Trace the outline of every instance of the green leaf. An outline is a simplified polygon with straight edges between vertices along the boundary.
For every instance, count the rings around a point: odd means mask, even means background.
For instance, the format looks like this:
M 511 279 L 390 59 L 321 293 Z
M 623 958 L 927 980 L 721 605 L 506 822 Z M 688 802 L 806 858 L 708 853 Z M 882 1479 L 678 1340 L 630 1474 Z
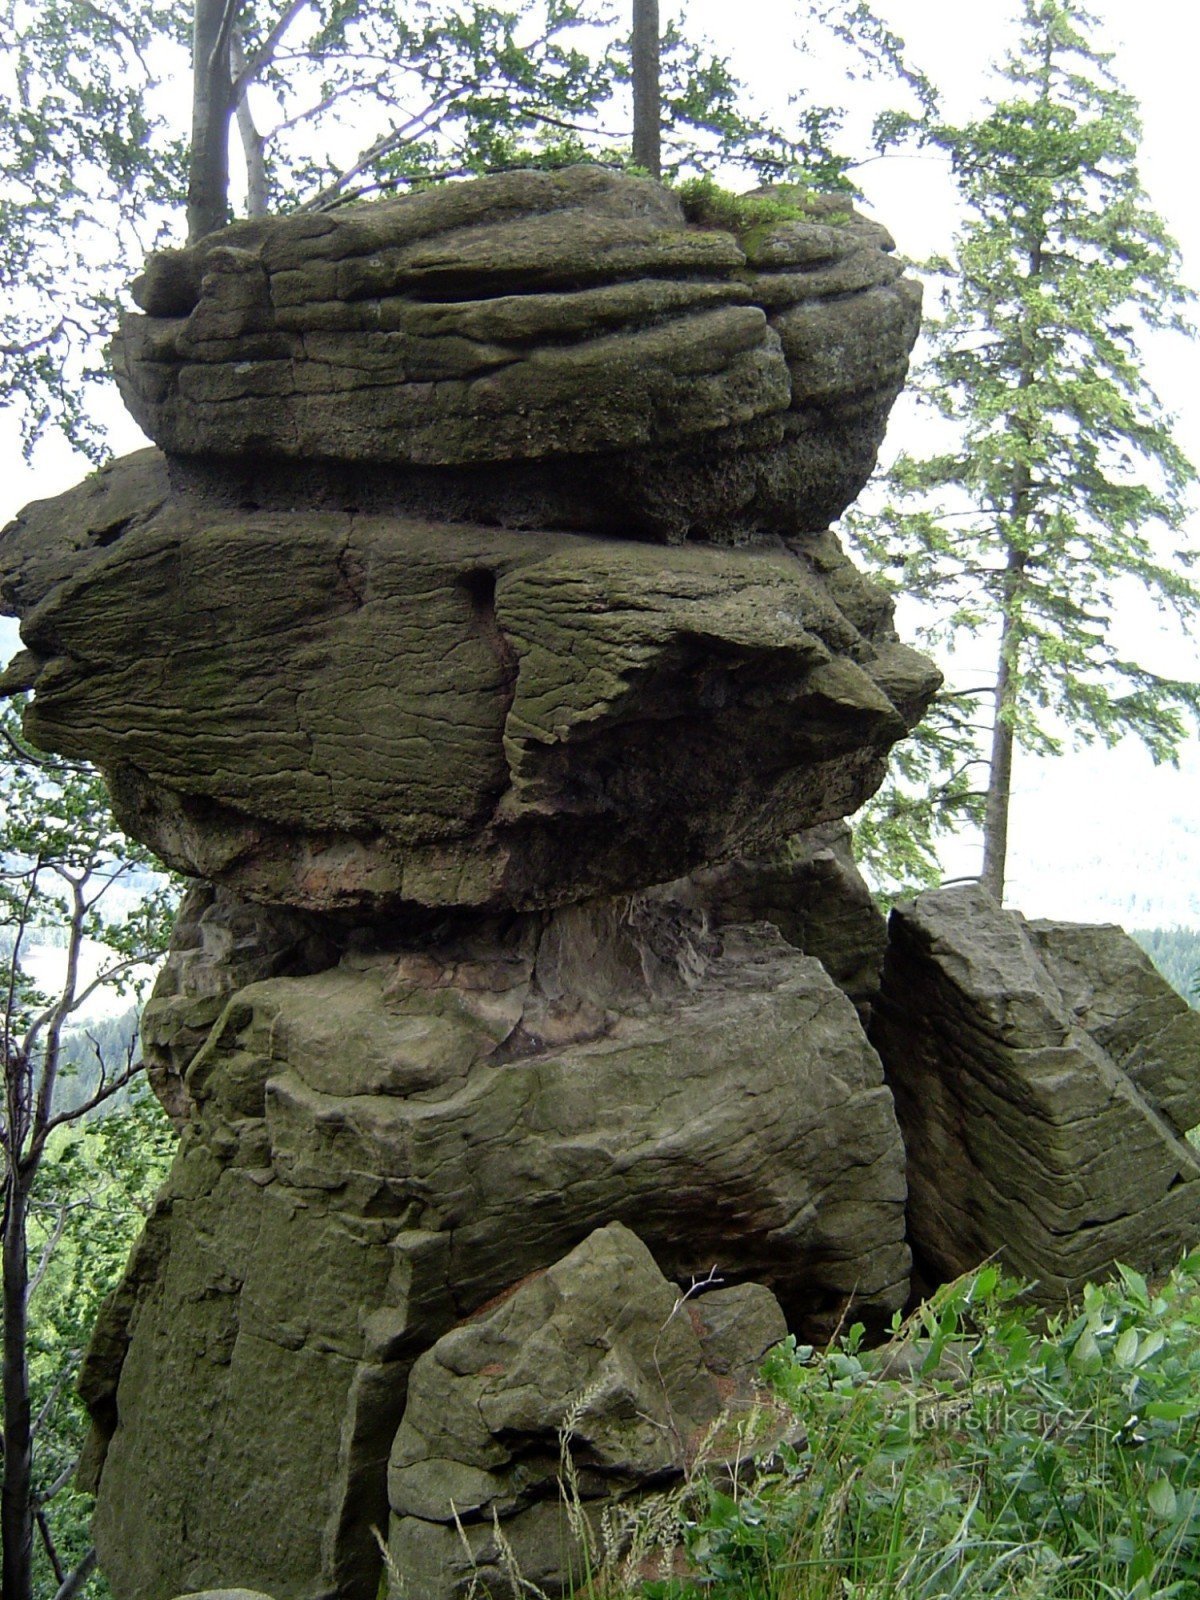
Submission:
M 1174 1518 L 1177 1505 L 1175 1490 L 1167 1478 L 1161 1477 L 1152 1482 L 1147 1495 L 1147 1503 L 1150 1509 L 1157 1517 L 1168 1521 Z
M 1136 1328 L 1126 1328 L 1118 1339 L 1113 1352 L 1113 1358 L 1116 1365 L 1123 1367 L 1130 1367 L 1135 1364 L 1139 1347 L 1139 1335 Z

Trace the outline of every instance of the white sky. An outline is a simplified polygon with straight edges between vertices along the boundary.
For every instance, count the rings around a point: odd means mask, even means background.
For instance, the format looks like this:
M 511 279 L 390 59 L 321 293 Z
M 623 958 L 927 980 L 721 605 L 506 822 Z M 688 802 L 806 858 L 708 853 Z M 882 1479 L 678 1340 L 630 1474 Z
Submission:
M 1028 759 L 1018 762 L 1012 831 L 1011 900 L 1033 914 L 1091 918 L 1115 915 L 1137 922 L 1200 923 L 1200 742 L 1187 752 L 1182 773 L 1153 768 L 1138 748 L 1064 756 L 1047 768 Z M 1196 61 L 1200 55 L 1200 8 L 1180 0 L 1092 0 L 1118 75 L 1141 103 L 1145 132 L 1142 180 L 1182 248 L 1188 281 L 1200 286 L 1200 189 L 1196 177 Z M 970 116 L 988 91 L 986 65 L 1004 51 L 1018 6 L 1008 0 L 876 0 L 876 7 L 908 42 L 912 58 L 941 89 L 949 116 Z M 703 31 L 730 57 L 757 100 L 784 121 L 789 96 L 818 75 L 817 95 L 833 104 L 848 97 L 839 60 L 820 87 L 824 56 L 799 58 L 794 47 L 801 31 L 794 0 L 691 0 L 686 7 L 693 33 Z M 892 229 L 901 252 L 914 258 L 946 246 L 954 219 L 946 170 L 935 157 L 890 157 L 865 167 L 858 174 L 873 212 Z M 1181 340 L 1159 339 L 1148 353 L 1148 372 L 1156 390 L 1178 419 L 1178 440 L 1200 462 L 1200 349 Z M 0 412 L 0 435 L 8 460 L 0 486 L 0 524 L 30 499 L 57 494 L 81 477 L 86 466 L 61 443 L 48 441 L 25 466 Z M 1143 662 L 1179 676 L 1200 677 L 1200 645 L 1176 632 L 1161 632 L 1152 612 L 1131 595 L 1125 620 Z M 113 396 L 108 422 L 114 451 L 134 449 L 144 441 Z M 866 122 L 881 88 L 863 88 L 860 114 Z M 976 871 L 973 851 L 958 852 L 952 870 Z M 900 409 L 892 436 L 913 427 Z M 663 0 L 664 16 L 678 14 L 680 5 Z M 1192 541 L 1200 545 L 1199 520 Z

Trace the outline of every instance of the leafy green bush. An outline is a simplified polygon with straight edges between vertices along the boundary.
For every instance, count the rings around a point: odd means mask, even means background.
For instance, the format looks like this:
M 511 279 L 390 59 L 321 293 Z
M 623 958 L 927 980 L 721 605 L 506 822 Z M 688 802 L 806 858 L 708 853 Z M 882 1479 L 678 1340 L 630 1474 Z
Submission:
M 33 1409 L 39 1420 L 36 1442 L 38 1490 L 52 1510 L 57 1554 L 66 1570 L 73 1570 L 90 1545 L 91 1497 L 73 1488 L 74 1468 L 88 1430 L 88 1419 L 73 1384 L 103 1299 L 120 1281 L 127 1255 L 144 1222 L 168 1168 L 176 1140 L 166 1116 L 143 1079 L 137 1079 L 122 1104 L 93 1119 L 60 1128 L 52 1136 L 33 1194 L 29 1234 L 31 1251 L 39 1265 L 30 1300 L 29 1356 Z M 41 1540 L 35 1548 L 34 1600 L 52 1600 L 63 1574 L 53 1570 Z M 94 1575 L 84 1593 L 101 1597 L 109 1592 L 99 1575 Z
M 1133 1600 L 1197 1600 L 1200 1595 L 1200 1250 L 1157 1289 L 1125 1267 L 1110 1284 L 1086 1288 L 1080 1308 L 1048 1321 L 990 1266 L 938 1292 L 880 1353 L 863 1350 L 859 1326 L 823 1354 L 790 1341 L 771 1355 L 765 1375 L 798 1422 L 768 1470 L 734 1493 L 711 1486 L 684 1533 L 695 1576 L 650 1586 L 661 1600 L 701 1593 L 715 1600 L 807 1600 L 1006 1596 L 1059 1600 L 1105 1596 Z

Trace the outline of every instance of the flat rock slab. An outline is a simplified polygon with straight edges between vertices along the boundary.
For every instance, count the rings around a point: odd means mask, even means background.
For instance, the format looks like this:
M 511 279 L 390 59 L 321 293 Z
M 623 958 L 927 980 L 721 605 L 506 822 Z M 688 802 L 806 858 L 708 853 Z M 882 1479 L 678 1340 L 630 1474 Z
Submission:
M 1057 1303 L 1121 1261 L 1147 1272 L 1171 1266 L 1200 1233 L 1200 1159 L 1184 1135 L 1200 1122 L 1200 1019 L 1157 973 L 1147 958 L 1119 928 L 1030 922 L 1000 907 L 978 886 L 931 892 L 894 911 L 882 992 L 871 1031 L 894 1091 L 908 1154 L 910 1239 L 915 1251 L 939 1279 L 957 1276 L 997 1252 L 1009 1270 L 1035 1280 L 1038 1296 Z
M 35 687 L 27 731 L 39 746 L 93 762 L 106 772 L 121 823 L 179 870 L 269 903 L 319 910 L 400 906 L 532 907 L 669 880 L 708 860 L 769 847 L 790 831 L 852 812 L 880 783 L 889 747 L 917 720 L 939 679 L 929 662 L 896 642 L 887 601 L 855 572 L 831 538 L 729 551 L 695 544 L 669 554 L 643 543 L 369 514 L 228 511 L 162 495 L 153 457 L 138 456 L 60 498 L 33 506 L 0 539 L 0 585 L 22 616 L 27 651 L 7 680 Z
M 393 1599 L 456 1600 L 482 1588 L 497 1599 L 516 1595 L 511 1566 L 543 1594 L 573 1593 L 603 1559 L 602 1527 L 619 1528 L 646 1495 L 671 1487 L 701 1458 L 708 1467 L 739 1455 L 738 1419 L 744 1423 L 755 1398 L 754 1377 L 767 1351 L 787 1335 L 783 1314 L 768 1290 L 752 1283 L 688 1298 L 662 1275 L 649 1251 L 630 1229 L 615 1223 L 594 1233 L 562 1260 L 517 1288 L 503 1303 L 445 1334 L 412 1368 L 406 1410 L 388 1462 Z M 714 1356 L 713 1328 L 726 1348 Z
M 184 250 L 153 256 L 133 292 L 144 311 L 123 316 L 113 362 L 126 405 L 151 438 L 177 457 L 289 463 L 342 462 L 393 469 L 392 490 L 410 503 L 484 491 L 502 517 L 546 522 L 544 501 L 585 526 L 608 526 L 615 511 L 652 537 L 729 537 L 730 529 L 769 525 L 793 532 L 823 529 L 856 496 L 870 471 L 918 329 L 920 290 L 902 274 L 886 230 L 852 212 L 842 197 L 812 203 L 808 214 L 754 228 L 745 237 L 688 223 L 676 195 L 648 180 L 582 166 L 557 173 L 509 173 L 328 213 L 238 223 Z
M 191 1114 L 170 1181 L 94 1338 L 81 1383 L 97 1426 L 92 1467 L 103 1461 L 94 1530 L 103 1568 L 118 1596 L 132 1598 L 241 1581 L 286 1600 L 373 1600 L 381 1563 L 371 1529 L 387 1526 L 386 1468 L 413 1361 L 457 1322 L 613 1221 L 635 1229 L 664 1273 L 681 1284 L 710 1275 L 767 1285 L 798 1332 L 821 1339 L 847 1314 L 882 1323 L 907 1297 L 904 1158 L 889 1091 L 852 1006 L 815 960 L 797 954 L 766 926 L 713 932 L 690 911 L 634 898 L 522 919 L 443 948 L 352 956 L 322 973 L 257 982 L 234 994 L 186 1073 Z M 754 1308 L 736 1300 L 701 1335 L 712 1370 L 733 1372 Z

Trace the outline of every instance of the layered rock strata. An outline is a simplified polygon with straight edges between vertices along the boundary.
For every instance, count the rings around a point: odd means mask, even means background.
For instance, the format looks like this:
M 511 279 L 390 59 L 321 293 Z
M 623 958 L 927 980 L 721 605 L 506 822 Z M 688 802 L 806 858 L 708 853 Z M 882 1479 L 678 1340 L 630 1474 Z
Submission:
M 277 1596 L 372 1593 L 379 1565 L 370 1527 L 384 1525 L 382 1465 L 402 1417 L 411 1362 L 456 1323 L 523 1275 L 548 1267 L 598 1225 L 619 1220 L 636 1231 L 666 1274 L 685 1283 L 710 1273 L 767 1284 L 799 1332 L 827 1337 L 850 1302 L 867 1322 L 882 1322 L 907 1296 L 903 1155 L 889 1091 L 851 1005 L 815 960 L 798 954 L 765 924 L 710 933 L 694 912 L 653 898 L 579 907 L 420 951 L 351 953 L 321 974 L 256 982 L 232 995 L 184 1079 L 192 1107 L 174 1171 L 121 1292 L 104 1317 L 85 1373 L 84 1393 L 107 1443 L 94 1532 L 104 1567 L 119 1594 L 156 1595 L 235 1579 Z M 221 1469 L 211 1470 L 215 1428 Z
M 678 198 L 654 183 L 584 167 L 556 173 L 511 173 L 367 207 L 239 224 L 182 251 L 154 256 L 134 291 L 143 313 L 124 316 L 114 358 L 124 400 L 147 433 L 213 483 L 212 459 L 257 464 L 249 476 L 234 466 L 233 479 L 256 496 L 304 493 L 304 477 L 263 474 L 262 460 L 286 457 L 332 493 L 398 498 L 420 509 L 539 526 L 565 525 L 728 540 L 751 528 L 819 533 L 858 492 L 869 473 L 917 331 L 920 293 L 895 260 L 886 230 L 854 214 L 843 200 L 818 201 L 741 236 L 688 223 Z M 374 475 L 321 474 L 313 462 L 366 464 Z
M 603 1434 L 646 1389 L 646 1333 L 672 1280 L 725 1275 L 708 1327 L 681 1327 L 684 1412 L 706 1420 L 723 1383 L 762 1354 L 762 1306 L 818 1339 L 846 1314 L 882 1323 L 908 1294 L 904 1159 L 891 1096 L 848 993 L 866 1014 L 877 982 L 879 923 L 831 825 L 862 803 L 936 688 L 938 673 L 896 639 L 888 598 L 854 571 L 827 527 L 866 478 L 916 330 L 917 297 L 881 230 L 837 204 L 780 210 L 748 233 L 696 226 L 656 184 L 591 170 L 482 179 L 374 206 L 245 224 L 151 261 L 116 345 L 122 392 L 158 445 L 27 511 L 0 536 L 0 598 L 21 617 L 25 648 L 3 686 L 34 689 L 26 726 L 37 743 L 100 765 L 125 826 L 195 880 L 144 1027 L 151 1078 L 182 1132 L 175 1168 L 84 1363 L 100 1561 L 120 1600 L 241 1584 L 286 1600 L 374 1600 L 391 1462 L 400 1587 L 414 1600 L 447 1592 L 426 1570 L 447 1529 L 438 1483 L 469 1468 L 430 1437 L 430 1413 L 459 1403 L 423 1378 L 406 1414 L 413 1363 L 516 1338 L 519 1318 L 584 1268 L 556 1267 L 600 1230 L 647 1292 L 640 1325 L 561 1322 L 562 1337 L 611 1338 L 637 1370 Z M 546 1513 L 545 1439 L 576 1404 L 570 1362 L 527 1433 L 474 1438 L 515 1539 Z M 655 1463 L 608 1453 L 595 1502 L 632 1495 Z M 488 1409 L 514 1420 L 519 1397 L 484 1362 Z M 462 1324 L 529 1273 L 547 1275 L 477 1323 Z
M 1169 1267 L 1193 1241 L 1200 1221 L 1200 1155 L 1184 1136 L 1200 1123 L 1200 1021 L 1121 929 L 1026 921 L 1016 912 L 1003 910 L 978 886 L 965 886 L 927 894 L 894 912 L 883 985 L 871 1034 L 886 1064 L 907 1151 L 910 1241 L 935 1280 L 953 1277 L 997 1253 L 1010 1271 L 1034 1280 L 1039 1295 L 1057 1303 L 1121 1260 L 1147 1271 Z
M 762 852 L 784 834 L 850 812 L 880 783 L 889 747 L 919 715 L 938 679 L 927 661 L 896 642 L 885 604 L 828 540 L 731 551 L 693 545 L 665 557 L 648 544 L 341 513 L 237 513 L 173 500 L 131 513 L 76 572 L 39 599 L 38 569 L 8 581 L 24 605 L 22 677 L 36 691 L 27 730 L 40 745 L 97 763 L 107 774 L 120 821 L 178 869 L 267 902 L 320 910 L 402 904 L 528 908 L 662 881 L 735 851 Z M 33 545 L 43 570 L 60 571 L 56 545 L 78 546 L 78 517 L 109 526 L 93 488 L 34 509 L 9 541 L 16 561 Z M 119 467 L 106 478 L 125 515 L 133 496 Z

